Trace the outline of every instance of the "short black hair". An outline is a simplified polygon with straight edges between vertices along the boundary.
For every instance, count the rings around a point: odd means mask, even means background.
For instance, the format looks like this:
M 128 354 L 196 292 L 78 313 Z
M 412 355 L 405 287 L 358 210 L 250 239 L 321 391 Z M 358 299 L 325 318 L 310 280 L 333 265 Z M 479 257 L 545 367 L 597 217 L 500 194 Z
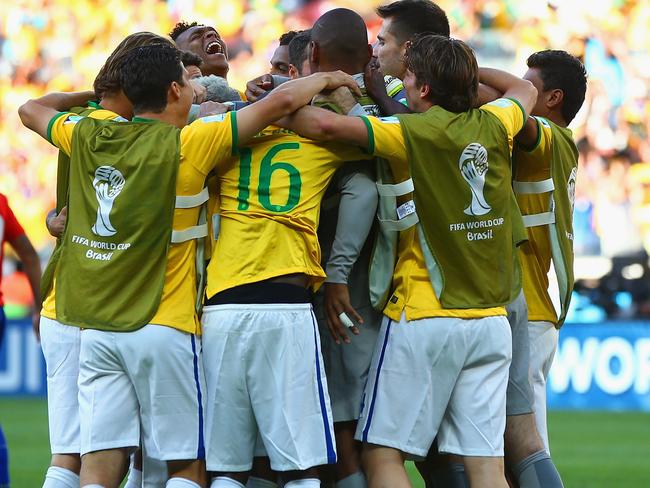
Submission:
M 279 45 L 282 46 L 288 46 L 298 33 L 298 31 L 295 31 L 291 30 L 281 35 L 279 39 Z
M 289 63 L 295 67 L 302 76 L 302 66 L 308 55 L 307 48 L 311 40 L 311 29 L 306 29 L 308 30 L 299 31 L 289 44 Z
M 392 27 L 391 32 L 397 39 L 400 43 L 404 43 L 416 34 L 429 33 L 450 37 L 450 32 L 449 21 L 444 10 L 436 4 L 428 0 L 398 0 L 398 1 L 378 7 L 376 11 L 379 17 L 383 19 L 392 19 Z
M 167 103 L 167 92 L 172 82 L 176 82 L 184 86 L 183 69 L 181 62 L 181 51 L 174 47 L 160 44 L 160 45 L 141 46 L 128 52 L 123 58 L 120 75 L 123 92 L 132 104 L 135 114 L 146 112 L 160 113 L 165 110 Z
M 581 107 L 585 98 L 587 83 L 587 74 L 584 66 L 579 59 L 562 50 L 544 50 L 532 54 L 527 60 L 528 68 L 538 68 L 543 85 L 544 91 L 556 89 L 563 90 L 563 100 L 561 110 L 562 115 L 567 124 L 571 122 Z
M 202 58 L 196 54 L 190 51 L 183 50 L 181 53 L 181 61 L 185 67 L 191 66 L 195 66 L 200 68 L 203 62 Z
M 184 21 L 181 21 L 177 23 L 169 34 L 170 37 L 175 41 L 182 33 L 191 28 L 199 25 L 199 23 L 195 21 L 195 22 L 188 23 Z

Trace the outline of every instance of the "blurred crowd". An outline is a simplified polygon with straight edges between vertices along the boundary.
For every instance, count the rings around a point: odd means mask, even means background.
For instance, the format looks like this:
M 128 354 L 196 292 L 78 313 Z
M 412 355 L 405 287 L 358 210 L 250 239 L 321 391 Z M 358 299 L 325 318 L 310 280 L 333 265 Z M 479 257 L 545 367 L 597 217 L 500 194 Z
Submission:
M 643 256 L 650 245 L 650 3 L 646 0 L 591 0 L 587 2 L 572 2 L 529 0 L 442 0 L 437 3 L 447 11 L 454 36 L 470 41 L 483 65 L 505 68 L 519 74 L 525 73 L 525 61 L 530 53 L 547 48 L 566 49 L 584 61 L 590 79 L 585 105 L 572 125 L 581 153 L 575 204 L 575 243 L 577 255 L 615 257 Z M 268 71 L 268 62 L 282 32 L 307 28 L 325 11 L 338 5 L 354 9 L 366 18 L 372 41 L 380 24 L 373 10 L 381 2 L 370 0 L 220 0 L 15 0 L 0 3 L 0 192 L 5 193 L 32 241 L 46 259 L 52 244 L 44 225 L 44 216 L 54 205 L 56 151 L 20 125 L 16 108 L 27 99 L 49 91 L 88 89 L 104 60 L 121 39 L 134 31 L 147 30 L 166 35 L 178 20 L 197 21 L 215 26 L 227 41 L 231 58 L 230 85 L 243 90 L 246 81 Z

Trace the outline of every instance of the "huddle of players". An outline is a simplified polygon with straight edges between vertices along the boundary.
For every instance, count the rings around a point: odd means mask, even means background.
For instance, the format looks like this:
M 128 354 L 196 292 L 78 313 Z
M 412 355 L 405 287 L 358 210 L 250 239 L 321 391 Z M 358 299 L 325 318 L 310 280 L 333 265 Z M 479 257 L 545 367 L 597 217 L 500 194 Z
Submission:
M 186 125 L 194 93 L 179 52 L 168 40 L 146 32 L 130 36 L 116 49 L 98 75 L 94 92 L 49 95 L 26 103 L 19 112 L 24 123 L 61 149 L 56 210 L 70 209 L 50 267 L 52 277 L 43 306 L 41 336 L 48 369 L 48 402 L 53 459 L 44 486 L 118 486 L 126 472 L 129 451 L 142 444 L 145 457 L 167 462 L 168 487 L 204 486 L 206 466 L 214 488 L 234 486 L 320 486 L 318 466 L 337 463 L 330 476 L 338 487 L 409 487 L 403 459 L 425 460 L 418 465 L 430 486 L 506 486 L 503 452 L 513 484 L 525 487 L 563 486 L 548 454 L 543 390 L 563 316 L 552 309 L 546 276 L 552 262 L 565 287 L 572 285 L 567 250 L 577 156 L 567 126 L 584 100 L 585 80 L 583 65 L 565 53 L 551 50 L 530 56 L 527 80 L 477 66 L 471 49 L 450 37 L 447 19 L 442 9 L 427 0 L 402 0 L 377 9 L 383 20 L 373 63 L 363 20 L 351 10 L 337 9 L 322 16 L 310 31 L 297 34 L 288 45 L 289 72 L 294 79 L 261 96 L 274 80 L 262 78 L 248 84 L 250 104 L 239 111 L 205 117 Z M 171 34 L 178 47 L 201 55 L 203 73 L 227 77 L 227 47 L 212 27 L 182 24 Z M 340 113 L 304 106 L 321 91 L 341 86 L 355 92 L 353 101 L 338 90 L 318 103 Z M 519 247 L 525 298 L 519 295 L 516 243 L 526 240 L 525 225 L 530 239 Z M 311 292 L 325 281 L 313 313 Z M 100 104 L 68 113 L 98 97 Z M 321 268 L 321 245 L 324 250 L 327 274 Z M 514 302 L 507 326 L 505 305 Z M 536 381 L 533 395 L 528 364 Z

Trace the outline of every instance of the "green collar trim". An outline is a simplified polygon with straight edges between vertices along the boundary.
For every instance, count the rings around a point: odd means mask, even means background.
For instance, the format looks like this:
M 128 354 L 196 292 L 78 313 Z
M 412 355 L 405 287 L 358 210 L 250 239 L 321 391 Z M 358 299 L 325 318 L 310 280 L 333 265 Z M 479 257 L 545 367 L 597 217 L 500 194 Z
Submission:
M 67 112 L 59 112 L 59 113 L 52 117 L 49 122 L 47 127 L 47 131 L 46 136 L 49 143 L 54 144 L 52 140 L 52 129 L 55 122 L 61 117 L 65 116 L 72 115 L 71 113 Z
M 229 112 L 231 125 L 232 138 L 232 142 L 231 155 L 233 156 L 237 155 L 239 143 L 238 138 L 238 129 L 237 124 L 236 111 Z
M 361 118 L 365 124 L 368 132 L 368 145 L 365 150 L 367 154 L 374 155 L 375 147 L 374 133 L 372 125 L 366 116 L 361 116 Z

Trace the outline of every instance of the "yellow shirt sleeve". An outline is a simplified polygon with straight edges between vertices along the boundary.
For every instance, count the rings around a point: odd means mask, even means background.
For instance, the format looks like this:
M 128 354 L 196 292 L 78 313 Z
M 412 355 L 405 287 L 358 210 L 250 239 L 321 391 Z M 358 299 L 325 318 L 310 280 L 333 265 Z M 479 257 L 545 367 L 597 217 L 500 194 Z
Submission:
M 237 135 L 236 112 L 227 112 L 229 113 L 204 117 L 183 128 L 181 132 L 181 139 L 182 155 L 202 174 L 206 175 L 222 160 L 234 155 L 237 150 Z
M 72 143 L 73 132 L 77 123 L 85 117 L 73 113 L 65 112 L 61 112 L 53 117 L 48 124 L 47 135 L 49 141 L 67 155 L 70 156 Z
M 519 103 L 519 102 L 513 99 L 505 98 L 500 98 L 480 107 L 480 109 L 494 114 L 501 122 L 507 130 L 509 138 L 513 138 L 523 127 L 527 119 L 527 115 Z
M 404 138 L 399 121 L 398 117 L 362 117 L 368 129 L 368 146 L 367 151 L 372 155 L 383 158 L 389 161 L 394 174 L 398 174 L 408 169 L 407 152 Z
M 535 144 L 532 148 L 527 148 L 517 144 L 518 155 L 523 157 L 524 163 L 528 162 L 529 158 L 539 161 L 540 160 L 547 161 L 546 166 L 550 166 L 551 151 L 552 145 L 552 130 L 550 125 L 543 117 L 533 117 L 537 123 L 538 131 L 537 140 Z

